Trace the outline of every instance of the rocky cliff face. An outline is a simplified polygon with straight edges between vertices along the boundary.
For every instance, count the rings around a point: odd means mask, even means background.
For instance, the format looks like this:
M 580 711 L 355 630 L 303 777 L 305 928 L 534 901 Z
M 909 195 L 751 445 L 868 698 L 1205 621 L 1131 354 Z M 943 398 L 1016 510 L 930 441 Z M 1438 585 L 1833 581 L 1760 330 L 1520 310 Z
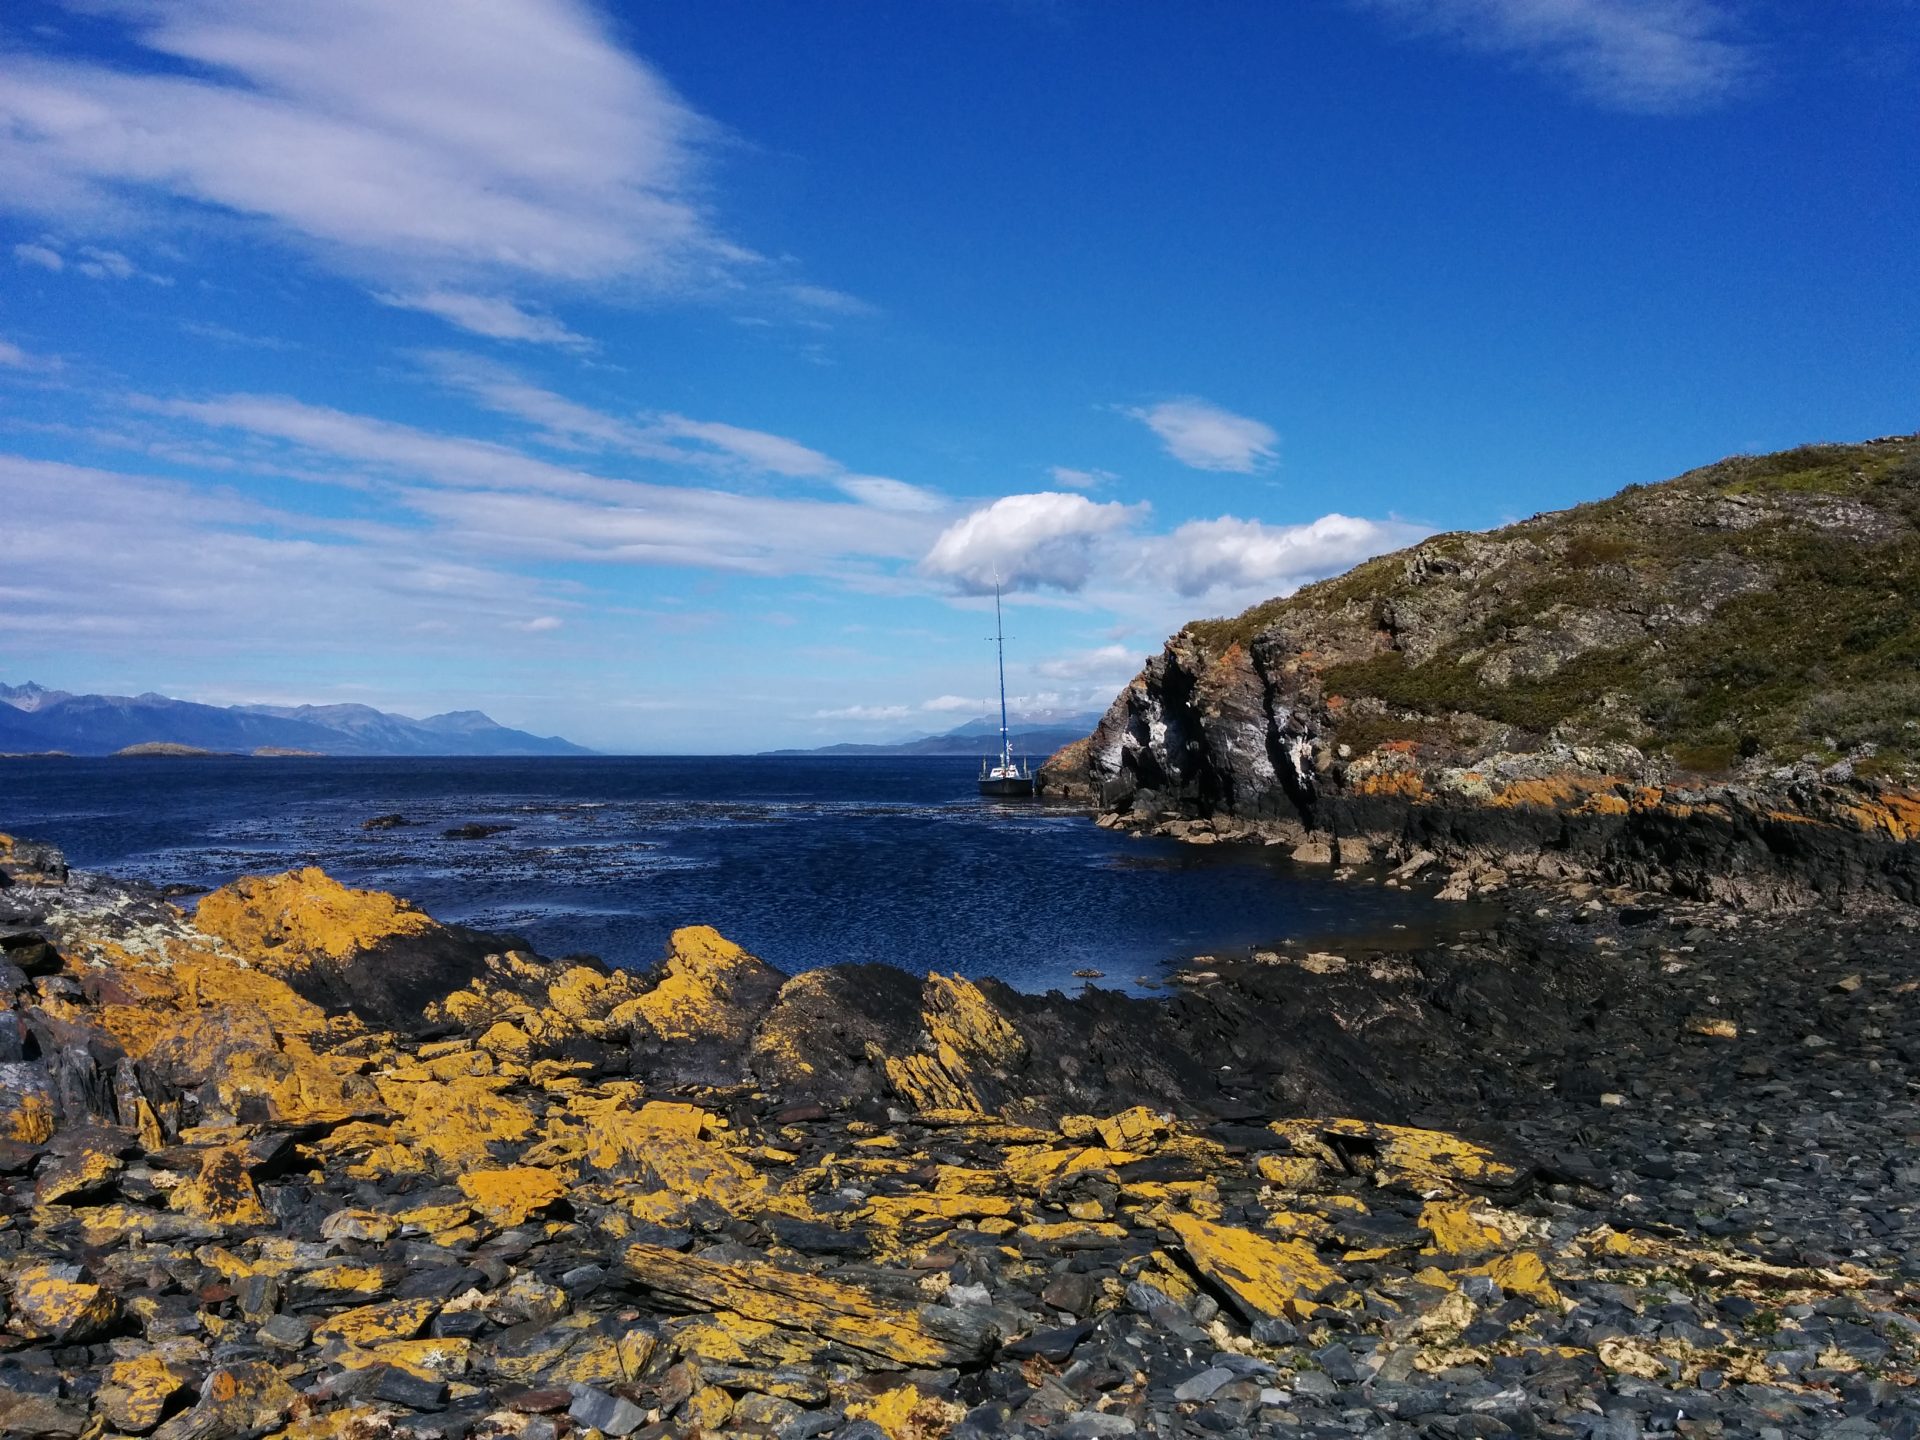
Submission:
M 1091 800 L 1117 822 L 1162 825 L 1191 837 L 1253 835 L 1293 844 L 1304 859 L 1451 865 L 1456 889 L 1499 884 L 1506 877 L 1583 878 L 1766 904 L 1920 897 L 1920 437 L 1909 437 L 1730 460 L 1664 483 L 1484 534 L 1445 534 L 1229 620 L 1197 622 L 1179 633 L 1116 700 L 1090 739 L 1057 754 L 1042 772 L 1046 792 Z

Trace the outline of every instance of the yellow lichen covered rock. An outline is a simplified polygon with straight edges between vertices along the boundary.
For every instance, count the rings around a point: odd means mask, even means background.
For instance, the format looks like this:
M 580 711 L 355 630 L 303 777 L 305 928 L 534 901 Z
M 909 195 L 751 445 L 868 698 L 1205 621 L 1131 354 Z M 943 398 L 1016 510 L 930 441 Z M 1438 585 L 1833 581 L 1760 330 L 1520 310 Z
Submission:
M 81 1278 L 84 1273 L 78 1266 L 54 1263 L 31 1264 L 15 1271 L 8 1279 L 12 1314 L 10 1326 L 21 1334 L 62 1344 L 77 1343 L 88 1339 L 110 1327 L 120 1313 L 117 1299 L 100 1285 Z
M 195 914 L 198 927 L 276 974 L 301 971 L 321 959 L 343 960 L 394 936 L 417 935 L 433 927 L 434 921 L 405 901 L 386 893 L 346 888 L 318 868 L 310 867 L 273 876 L 245 877 L 202 898 Z
M 36 1067 L 15 1063 L 0 1064 L 0 1139 L 34 1145 L 43 1144 L 54 1135 L 56 1118 L 51 1091 L 45 1074 Z
M 1170 1215 L 1165 1222 L 1180 1239 L 1189 1259 L 1201 1274 L 1225 1291 L 1249 1320 L 1262 1318 L 1307 1317 L 1313 1310 L 1312 1296 L 1339 1278 L 1329 1266 L 1321 1262 L 1310 1245 L 1296 1241 L 1271 1241 L 1244 1229 L 1213 1223 L 1191 1215 Z
M 667 1042 L 732 1041 L 745 1044 L 767 996 L 767 982 L 774 974 L 759 960 L 709 926 L 689 926 L 673 932 L 659 985 L 620 1008 L 619 1017 L 644 1025 L 658 1038 Z
M 1471 1201 L 1443 1198 L 1427 1202 L 1420 1213 L 1419 1224 L 1430 1231 L 1433 1238 L 1427 1253 L 1456 1257 L 1475 1257 L 1502 1247 L 1506 1239 L 1504 1232 L 1489 1220 L 1478 1216 Z
M 858 1287 L 762 1262 L 721 1264 L 642 1243 L 628 1248 L 623 1257 L 624 1270 L 640 1287 L 692 1306 L 728 1312 L 751 1321 L 807 1332 L 863 1353 L 876 1362 L 930 1368 L 967 1363 L 981 1357 L 992 1343 L 991 1330 L 954 1310 L 944 1315 L 929 1306 L 916 1310 L 877 1297 Z
M 366 1348 L 390 1341 L 414 1340 L 440 1307 L 436 1302 L 425 1299 L 386 1302 L 358 1307 L 334 1314 L 314 1330 L 314 1341 L 324 1344 L 330 1341 L 340 1341 L 356 1347 Z
M 939 1440 L 950 1432 L 966 1414 L 965 1407 L 949 1399 L 922 1392 L 916 1385 L 904 1384 L 881 1392 L 869 1400 L 854 1401 L 847 1406 L 848 1419 L 868 1421 L 877 1426 L 892 1440 Z
M 453 1172 L 485 1164 L 491 1157 L 493 1144 L 525 1140 L 535 1129 L 534 1115 L 521 1103 L 502 1094 L 500 1083 L 481 1077 L 460 1077 L 446 1082 L 426 1081 L 415 1083 L 382 1080 L 379 1086 L 382 1099 L 398 1116 L 394 1129 L 397 1136 Z
M 156 1350 L 128 1359 L 116 1361 L 106 1368 L 97 1402 L 103 1415 L 118 1429 L 141 1434 L 158 1425 L 174 1402 L 186 1393 L 195 1375 L 191 1365 Z
M 1017 1028 L 1000 1013 L 977 984 L 960 976 L 929 973 L 922 991 L 922 1016 L 927 1045 L 920 1053 L 876 1055 L 895 1093 L 920 1113 L 954 1112 L 984 1114 L 996 1108 L 1004 1075 L 1026 1058 L 1026 1041 Z
M 215 1224 L 229 1226 L 250 1226 L 268 1223 L 269 1218 L 249 1173 L 249 1158 L 246 1145 L 237 1143 L 213 1148 L 202 1157 L 198 1175 L 172 1192 L 171 1203 L 173 1210 Z
M 1338 1118 L 1275 1121 L 1269 1128 L 1289 1140 L 1295 1151 L 1317 1159 L 1335 1169 L 1352 1168 L 1371 1172 L 1379 1183 L 1407 1182 L 1417 1186 L 1502 1188 L 1518 1182 L 1521 1171 L 1481 1146 L 1440 1131 Z
M 565 1195 L 567 1187 L 561 1179 L 550 1171 L 526 1166 L 468 1172 L 459 1177 L 459 1188 L 493 1224 L 508 1227 L 522 1224 L 532 1215 L 550 1207 Z
M 666 1102 L 650 1102 L 633 1111 L 614 1105 L 589 1115 L 584 1163 L 595 1170 L 636 1179 L 652 1191 L 669 1195 L 682 1202 L 708 1201 L 733 1214 L 750 1214 L 766 1197 L 769 1183 L 754 1167 L 722 1144 L 701 1137 L 709 1119 L 696 1107 Z

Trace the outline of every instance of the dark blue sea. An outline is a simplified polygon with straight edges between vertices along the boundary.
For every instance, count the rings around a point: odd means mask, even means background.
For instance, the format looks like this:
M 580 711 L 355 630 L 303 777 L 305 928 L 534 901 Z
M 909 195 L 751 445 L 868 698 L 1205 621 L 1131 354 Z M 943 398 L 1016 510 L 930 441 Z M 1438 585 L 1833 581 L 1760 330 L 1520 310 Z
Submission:
M 1431 927 L 1437 903 L 1404 892 L 1338 882 L 1291 866 L 1276 848 L 1195 846 L 1106 832 L 1082 814 L 1032 802 L 985 802 L 974 793 L 974 760 L 795 757 L 636 758 L 544 759 L 41 759 L 0 761 L 0 830 L 61 845 L 74 865 L 159 883 L 214 887 L 241 875 L 317 864 L 345 882 L 401 893 L 441 920 L 518 935 L 546 954 L 592 952 L 621 967 L 652 964 L 673 927 L 706 922 L 788 972 L 851 960 L 1000 977 L 1023 989 L 1078 988 L 1077 970 L 1101 970 L 1110 987 L 1136 989 L 1199 954 L 1240 953 L 1292 937 L 1320 940 Z M 514 827 L 484 840 L 449 840 L 441 832 L 470 822 Z M 367 818 L 397 811 L 416 824 L 382 832 L 362 829 Z

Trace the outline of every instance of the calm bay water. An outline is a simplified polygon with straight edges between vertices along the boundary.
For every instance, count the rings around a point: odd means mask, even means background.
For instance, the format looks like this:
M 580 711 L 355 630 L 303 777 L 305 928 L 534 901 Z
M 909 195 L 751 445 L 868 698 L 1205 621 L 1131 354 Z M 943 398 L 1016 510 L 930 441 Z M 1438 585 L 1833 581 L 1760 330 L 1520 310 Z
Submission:
M 1402 892 L 1347 885 L 1292 868 L 1273 850 L 1235 846 L 1197 847 L 1108 833 L 1081 815 L 1030 802 L 987 802 L 974 795 L 975 761 L 946 759 L 592 757 L 553 759 L 205 759 L 15 760 L 0 762 L 0 830 L 62 845 L 72 864 L 163 884 L 218 885 L 240 875 L 318 864 L 343 881 L 402 893 L 442 920 L 520 935 L 545 954 L 591 952 L 624 967 L 653 963 L 673 927 L 707 922 L 788 972 L 854 960 L 999 977 L 1025 989 L 1075 988 L 1075 969 L 1101 969 L 1112 987 L 1154 977 L 1189 957 L 1281 940 L 1433 924 L 1436 903 Z M 485 840 L 448 840 L 441 832 L 470 822 L 514 827 Z M 401 830 L 364 831 L 363 820 L 393 811 L 419 823 Z

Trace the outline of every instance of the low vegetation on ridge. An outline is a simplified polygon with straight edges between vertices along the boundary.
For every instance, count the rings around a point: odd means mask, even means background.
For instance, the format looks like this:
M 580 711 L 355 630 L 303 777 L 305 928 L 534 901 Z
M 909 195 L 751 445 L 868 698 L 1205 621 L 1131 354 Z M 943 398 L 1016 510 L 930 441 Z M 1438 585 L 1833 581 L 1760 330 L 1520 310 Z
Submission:
M 1549 736 L 1577 743 L 1627 742 L 1684 770 L 1715 775 L 1746 764 L 1852 761 L 1857 771 L 1900 771 L 1920 760 L 1920 436 L 1731 458 L 1658 485 L 1631 487 L 1610 498 L 1489 532 L 1445 534 L 1232 618 L 1195 622 L 1187 633 L 1210 654 L 1280 641 L 1316 666 L 1340 738 L 1357 752 L 1397 738 L 1424 745 L 1501 726 L 1519 733 L 1514 748 Z

